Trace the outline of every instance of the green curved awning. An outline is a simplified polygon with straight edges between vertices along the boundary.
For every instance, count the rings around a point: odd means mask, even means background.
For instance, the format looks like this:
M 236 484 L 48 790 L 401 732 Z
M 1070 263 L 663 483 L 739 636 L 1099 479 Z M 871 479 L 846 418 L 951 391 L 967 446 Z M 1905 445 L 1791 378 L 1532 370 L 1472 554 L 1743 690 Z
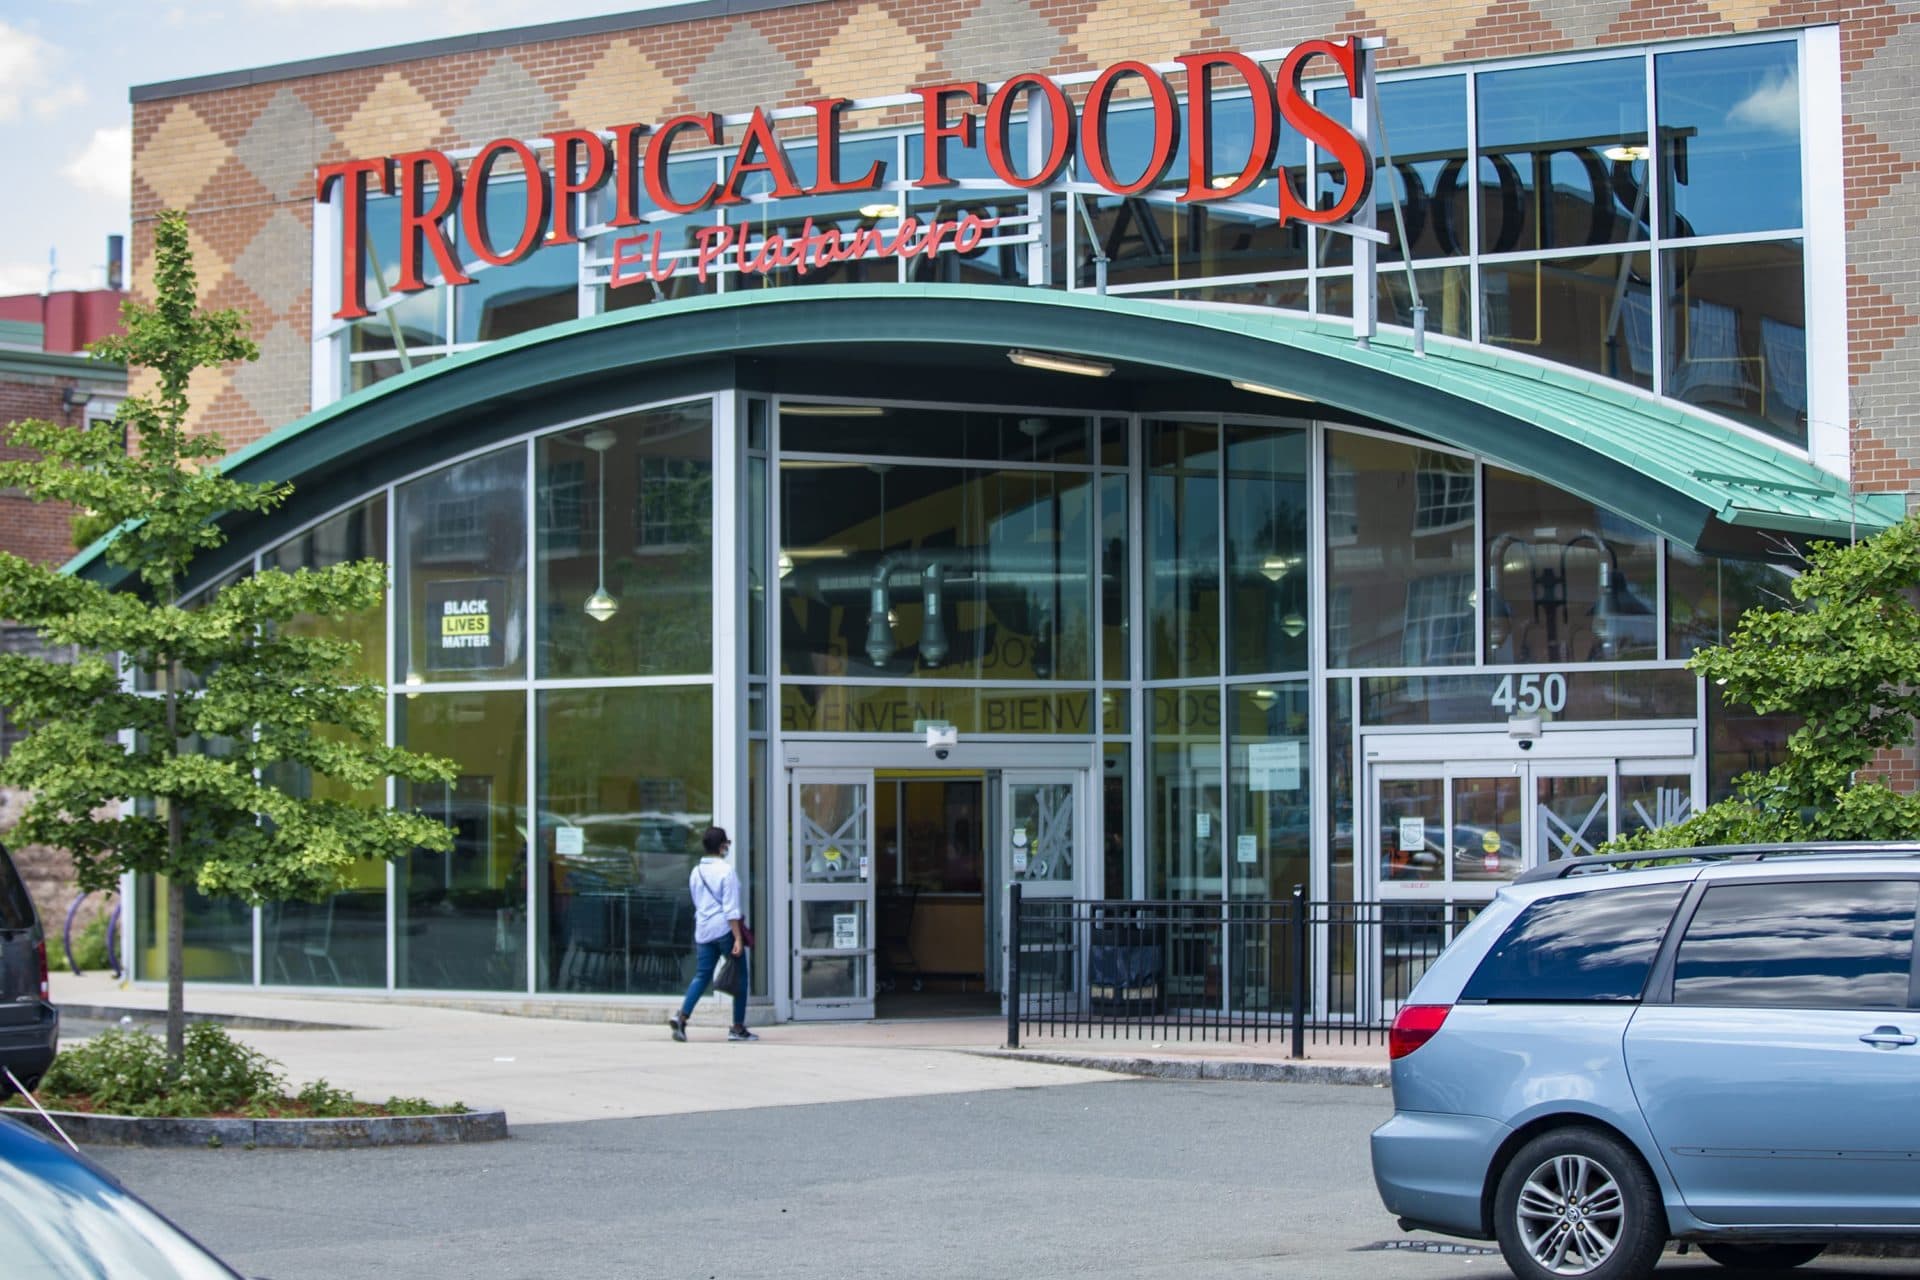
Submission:
M 1899 495 L 1860 495 L 1807 460 L 1711 416 L 1580 371 L 1481 346 L 1430 337 L 1424 357 L 1413 353 L 1407 333 L 1383 332 L 1362 349 L 1345 323 L 1276 310 L 1217 307 L 1030 288 L 945 285 L 836 285 L 745 290 L 658 303 L 542 328 L 389 379 L 306 416 L 225 459 L 224 469 L 241 478 L 305 484 L 338 477 L 360 460 L 503 407 L 563 401 L 571 384 L 623 376 L 645 400 L 643 379 L 694 361 L 837 346 L 874 363 L 906 368 L 937 355 L 1005 375 L 1007 348 L 1030 347 L 1111 362 L 1126 369 L 1262 384 L 1474 452 L 1503 467 L 1533 475 L 1692 548 L 1715 526 L 1845 538 L 1891 526 L 1905 513 Z M 99 571 L 97 543 L 71 561 L 69 571 Z M 1272 411 L 1278 401 L 1243 394 L 1246 412 Z

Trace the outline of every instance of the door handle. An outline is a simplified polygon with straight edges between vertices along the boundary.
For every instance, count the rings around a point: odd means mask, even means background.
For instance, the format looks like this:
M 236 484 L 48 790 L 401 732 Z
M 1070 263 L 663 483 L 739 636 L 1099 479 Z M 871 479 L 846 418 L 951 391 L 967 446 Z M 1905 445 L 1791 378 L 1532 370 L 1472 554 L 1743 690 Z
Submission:
M 1920 1041 L 1920 1037 L 1902 1033 L 1898 1027 L 1890 1026 L 1880 1026 L 1872 1032 L 1859 1036 L 1860 1041 L 1884 1049 L 1911 1046 Z

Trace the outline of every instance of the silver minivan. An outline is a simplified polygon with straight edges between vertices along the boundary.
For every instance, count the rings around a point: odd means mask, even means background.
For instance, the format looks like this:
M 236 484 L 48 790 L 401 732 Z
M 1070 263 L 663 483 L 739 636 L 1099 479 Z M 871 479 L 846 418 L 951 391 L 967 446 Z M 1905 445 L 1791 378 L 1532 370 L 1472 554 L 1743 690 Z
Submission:
M 1920 1236 L 1920 978 L 1914 941 L 1920 910 L 1920 845 L 1806 845 L 1733 848 L 1560 861 L 1530 872 L 1499 893 L 1428 969 L 1398 1013 L 1390 1037 L 1395 1115 L 1372 1135 L 1373 1170 L 1382 1199 L 1404 1227 L 1497 1241 L 1515 1276 L 1622 1280 L 1650 1273 L 1668 1240 L 1690 1241 L 1727 1266 L 1786 1268 L 1814 1259 L 1832 1240 Z

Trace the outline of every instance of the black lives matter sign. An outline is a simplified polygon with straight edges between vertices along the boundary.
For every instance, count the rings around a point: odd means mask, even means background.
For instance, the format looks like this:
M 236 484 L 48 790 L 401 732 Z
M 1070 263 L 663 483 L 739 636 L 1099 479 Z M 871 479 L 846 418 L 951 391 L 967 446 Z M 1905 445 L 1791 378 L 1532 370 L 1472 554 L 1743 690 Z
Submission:
M 504 578 L 440 580 L 427 584 L 425 630 L 428 641 L 428 666 L 435 671 L 467 671 L 497 669 L 505 664 L 506 583 Z

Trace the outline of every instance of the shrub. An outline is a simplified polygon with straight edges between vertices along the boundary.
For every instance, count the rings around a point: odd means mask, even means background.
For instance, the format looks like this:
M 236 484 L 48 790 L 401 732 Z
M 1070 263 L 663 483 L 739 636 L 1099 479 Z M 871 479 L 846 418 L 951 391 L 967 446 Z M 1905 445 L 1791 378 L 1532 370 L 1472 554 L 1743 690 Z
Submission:
M 284 1077 L 275 1063 L 265 1055 L 232 1039 L 224 1028 L 212 1023 L 195 1023 L 187 1028 L 184 1053 L 177 1072 L 171 1068 L 162 1041 L 142 1030 L 110 1029 L 61 1051 L 41 1084 L 41 1092 L 50 1098 L 87 1097 L 96 1111 L 137 1116 L 175 1116 L 241 1110 L 261 1099 L 277 1099 L 284 1089 Z

